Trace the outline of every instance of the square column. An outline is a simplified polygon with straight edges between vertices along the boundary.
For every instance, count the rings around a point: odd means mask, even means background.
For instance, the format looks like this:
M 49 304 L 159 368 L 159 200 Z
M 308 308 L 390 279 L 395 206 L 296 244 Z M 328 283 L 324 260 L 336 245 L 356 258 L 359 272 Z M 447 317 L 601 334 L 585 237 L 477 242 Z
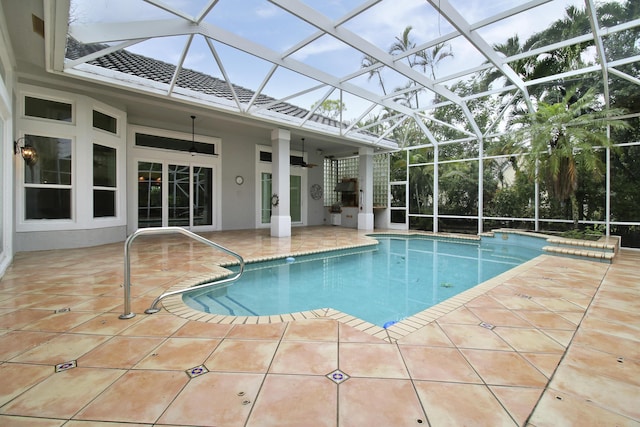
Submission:
M 271 132 L 272 152 L 272 195 L 271 236 L 276 237 L 291 237 L 290 196 L 290 131 L 282 129 L 275 129 Z
M 374 230 L 373 199 L 373 148 L 369 147 L 363 147 L 359 149 L 359 202 L 358 225 L 358 229 L 363 230 Z

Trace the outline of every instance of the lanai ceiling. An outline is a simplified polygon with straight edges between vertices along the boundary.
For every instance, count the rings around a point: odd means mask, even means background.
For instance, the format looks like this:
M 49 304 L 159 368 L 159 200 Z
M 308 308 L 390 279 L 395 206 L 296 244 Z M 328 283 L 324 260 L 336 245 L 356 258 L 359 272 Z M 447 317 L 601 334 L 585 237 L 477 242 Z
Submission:
M 399 125 L 413 120 L 432 143 L 438 142 L 431 129 L 434 125 L 455 128 L 459 135 L 479 140 L 499 131 L 499 113 L 491 124 L 480 126 L 468 103 L 509 93 L 500 101 L 504 113 L 516 99 L 530 109 L 535 108 L 529 93 L 532 87 L 595 75 L 602 83 L 603 100 L 609 98 L 609 83 L 618 79 L 640 85 L 640 75 L 630 75 L 624 65 L 640 62 L 640 41 L 636 41 L 636 55 L 607 58 L 603 46 L 607 37 L 638 29 L 640 20 L 630 18 L 606 29 L 593 0 L 241 0 L 68 0 L 45 3 L 45 20 L 52 35 L 47 40 L 49 70 L 193 103 L 291 128 L 308 129 L 387 149 L 395 148 L 390 132 Z M 516 35 L 521 42 L 566 16 L 566 9 L 572 6 L 589 12 L 589 27 L 507 57 L 494 48 Z M 522 59 L 545 56 L 555 49 L 586 44 L 581 62 L 560 74 L 538 76 L 529 80 L 513 65 Z M 451 89 L 455 83 L 469 81 L 480 72 L 500 76 L 491 84 L 458 94 Z M 118 53 L 156 60 L 153 66 L 131 69 L 128 62 L 118 62 Z M 458 110 L 462 119 L 455 123 L 440 121 L 433 116 L 436 109 L 450 106 Z M 324 113 L 314 108 L 328 100 L 341 103 L 346 108 Z M 169 74 L 160 77 L 152 72 L 160 62 L 168 67 Z M 334 113 L 334 121 L 320 118 Z M 405 44 L 402 33 L 409 27 Z M 392 45 L 399 44 L 400 48 L 391 52 Z

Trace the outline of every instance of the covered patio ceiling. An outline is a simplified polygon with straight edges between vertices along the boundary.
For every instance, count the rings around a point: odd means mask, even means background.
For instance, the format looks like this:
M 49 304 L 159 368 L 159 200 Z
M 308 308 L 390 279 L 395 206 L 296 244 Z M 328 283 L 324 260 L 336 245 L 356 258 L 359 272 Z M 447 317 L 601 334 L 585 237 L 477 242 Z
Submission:
M 554 84 L 595 74 L 602 83 L 602 99 L 608 103 L 611 82 L 617 78 L 640 85 L 640 76 L 626 73 L 620 67 L 640 61 L 640 55 L 606 57 L 603 45 L 609 36 L 639 28 L 640 19 L 631 19 L 605 29 L 594 0 L 401 0 L 241 0 L 108 0 L 65 0 L 45 3 L 47 70 L 181 101 L 294 129 L 312 131 L 387 150 L 397 148 L 391 132 L 403 123 L 414 122 L 433 145 L 440 142 L 430 128 L 443 125 L 472 140 L 480 140 L 500 132 L 500 116 L 518 101 L 529 110 L 536 108 L 529 91 L 533 86 Z M 522 42 L 563 17 L 569 7 L 587 10 L 590 28 L 507 56 L 495 48 L 517 35 Z M 583 61 L 570 70 L 528 79 L 512 65 L 520 60 L 544 56 L 560 48 L 587 44 Z M 115 60 L 122 51 L 140 58 L 151 58 L 171 67 L 171 75 L 161 78 L 142 69 L 132 70 Z M 470 102 L 504 95 L 500 111 L 489 125 L 480 125 L 469 107 Z M 470 81 L 481 72 L 497 76 L 488 87 L 472 86 L 464 95 L 452 90 L 453 85 Z M 453 123 L 436 119 L 436 109 L 449 106 L 459 110 L 460 121 Z M 70 42 L 92 47 L 70 56 Z M 214 89 L 204 80 L 194 83 L 198 76 L 211 76 L 220 87 Z M 99 61 L 111 55 L 114 59 L 107 64 Z

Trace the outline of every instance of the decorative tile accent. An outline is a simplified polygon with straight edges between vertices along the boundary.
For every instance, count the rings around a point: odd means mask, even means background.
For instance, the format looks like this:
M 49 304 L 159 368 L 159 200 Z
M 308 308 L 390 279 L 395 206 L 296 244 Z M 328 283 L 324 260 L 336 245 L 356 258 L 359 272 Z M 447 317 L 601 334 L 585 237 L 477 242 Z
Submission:
M 336 369 L 336 370 L 326 375 L 326 377 L 330 379 L 332 381 L 337 384 L 339 384 L 345 381 L 351 377 L 345 373 L 344 373 L 338 369 Z
M 190 378 L 194 378 L 209 372 L 207 368 L 203 365 L 201 365 L 191 368 L 190 368 L 185 371 Z
M 57 373 L 61 372 L 77 367 L 77 361 L 75 360 L 71 360 L 73 361 L 64 362 L 56 365 L 55 368 L 55 372 Z
M 493 330 L 496 327 L 490 323 L 482 322 L 478 325 L 480 326 L 487 329 Z

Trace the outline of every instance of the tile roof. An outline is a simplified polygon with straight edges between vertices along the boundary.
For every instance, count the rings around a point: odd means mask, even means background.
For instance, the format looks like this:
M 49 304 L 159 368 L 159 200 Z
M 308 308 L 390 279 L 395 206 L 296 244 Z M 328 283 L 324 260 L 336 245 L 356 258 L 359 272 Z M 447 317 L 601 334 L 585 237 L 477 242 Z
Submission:
M 165 84 L 170 84 L 174 75 L 176 66 L 162 61 L 137 54 L 122 49 L 86 62 L 91 65 L 127 74 Z M 176 82 L 179 87 L 235 102 L 230 87 L 224 80 L 193 70 L 182 68 Z M 260 94 L 253 103 L 257 106 L 262 106 L 274 103 L 267 110 L 282 114 L 299 118 L 305 118 L 310 111 L 288 103 L 278 101 L 274 98 Z M 72 37 L 68 37 L 65 57 L 69 60 L 75 60 L 105 49 L 110 46 L 102 44 L 83 44 Z M 248 104 L 255 94 L 252 90 L 232 84 L 239 101 L 244 104 Z M 309 120 L 328 126 L 346 128 L 345 124 L 330 118 L 314 113 Z

